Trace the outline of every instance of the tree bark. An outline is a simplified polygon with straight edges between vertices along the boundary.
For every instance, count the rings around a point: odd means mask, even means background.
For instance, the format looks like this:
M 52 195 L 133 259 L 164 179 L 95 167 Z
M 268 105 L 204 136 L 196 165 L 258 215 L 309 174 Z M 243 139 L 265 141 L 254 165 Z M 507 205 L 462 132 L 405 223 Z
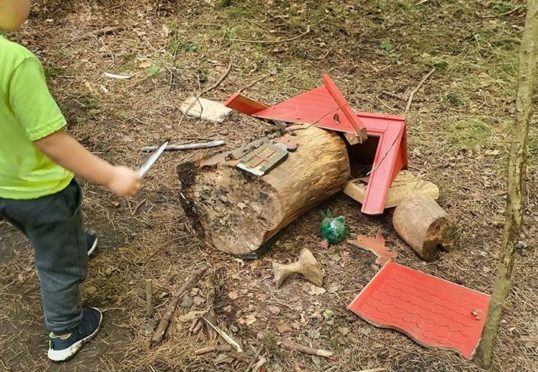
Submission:
M 224 252 L 241 255 L 250 254 L 258 250 L 265 243 L 282 229 L 301 215 L 344 188 L 350 176 L 349 161 L 345 143 L 337 134 L 313 126 L 297 130 L 294 138 L 299 144 L 296 151 L 289 153 L 287 159 L 262 177 L 256 177 L 236 168 L 237 161 L 220 161 L 217 165 L 202 166 L 189 171 L 187 164 L 177 168 L 182 184 L 182 201 L 185 211 L 192 219 L 207 243 Z
M 506 219 L 495 283 L 481 342 L 478 348 L 475 360 L 482 368 L 491 368 L 493 354 L 504 303 L 509 293 L 511 286 L 511 280 L 514 264 L 514 254 L 517 242 L 521 239 L 521 235 L 524 207 L 525 183 L 529 126 L 532 113 L 532 100 L 536 82 L 536 68 L 538 52 L 538 0 L 527 0 L 527 15 L 520 49 L 518 86 L 514 124 L 510 129 L 512 140 L 510 149 L 508 169 L 508 186 L 507 203 L 505 215 Z

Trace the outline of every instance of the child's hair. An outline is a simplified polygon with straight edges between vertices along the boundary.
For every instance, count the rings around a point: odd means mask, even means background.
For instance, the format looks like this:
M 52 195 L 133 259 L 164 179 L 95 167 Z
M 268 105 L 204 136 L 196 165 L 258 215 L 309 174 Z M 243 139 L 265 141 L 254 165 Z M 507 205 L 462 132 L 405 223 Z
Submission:
M 16 29 L 22 25 L 27 19 L 29 15 L 30 9 L 30 0 L 0 0 L 0 30 L 7 31 L 12 31 Z

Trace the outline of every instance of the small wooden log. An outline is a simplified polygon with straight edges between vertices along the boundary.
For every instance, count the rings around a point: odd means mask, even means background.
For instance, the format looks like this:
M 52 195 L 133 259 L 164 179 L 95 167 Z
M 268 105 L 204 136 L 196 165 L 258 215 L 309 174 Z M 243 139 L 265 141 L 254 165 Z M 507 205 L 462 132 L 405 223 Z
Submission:
M 298 261 L 288 264 L 283 264 L 273 261 L 274 280 L 277 288 L 279 288 L 288 276 L 294 273 L 302 274 L 305 278 L 317 286 L 322 286 L 323 282 L 323 276 L 320 264 L 318 262 L 313 255 L 308 249 L 304 248 L 301 252 Z
M 431 260 L 435 258 L 439 246 L 443 246 L 444 235 L 449 225 L 447 213 L 428 195 L 419 194 L 411 197 L 405 200 L 395 209 L 393 217 L 393 226 L 400 236 L 419 256 L 425 260 Z
M 385 208 L 392 208 L 398 206 L 405 199 L 414 195 L 421 194 L 426 194 L 435 199 L 439 199 L 439 188 L 431 182 L 422 180 L 406 170 L 401 170 L 394 180 L 387 194 L 385 204 Z M 363 204 L 365 198 L 367 189 L 368 177 L 365 178 L 355 179 L 349 181 L 344 189 L 344 193 L 353 199 Z
M 256 177 L 236 168 L 237 160 L 226 160 L 226 156 L 213 158 L 193 164 L 183 164 L 178 167 L 178 174 L 182 184 L 181 201 L 187 215 L 191 217 L 199 233 L 209 245 L 225 252 L 241 255 L 253 254 L 281 230 L 301 215 L 344 188 L 350 174 L 348 155 L 344 141 L 337 134 L 312 126 L 296 130 L 294 138 L 298 144 L 297 150 L 289 154 L 286 160 L 263 177 Z

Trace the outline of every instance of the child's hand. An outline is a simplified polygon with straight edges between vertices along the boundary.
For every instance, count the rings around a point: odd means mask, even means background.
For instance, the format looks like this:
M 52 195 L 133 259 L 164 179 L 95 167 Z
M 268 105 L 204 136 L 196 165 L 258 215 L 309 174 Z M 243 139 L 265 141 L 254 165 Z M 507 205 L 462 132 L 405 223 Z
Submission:
M 122 196 L 133 196 L 140 190 L 141 186 L 141 180 L 137 172 L 127 167 L 121 166 L 115 166 L 113 169 L 112 176 L 111 180 L 105 185 L 109 190 L 117 195 Z

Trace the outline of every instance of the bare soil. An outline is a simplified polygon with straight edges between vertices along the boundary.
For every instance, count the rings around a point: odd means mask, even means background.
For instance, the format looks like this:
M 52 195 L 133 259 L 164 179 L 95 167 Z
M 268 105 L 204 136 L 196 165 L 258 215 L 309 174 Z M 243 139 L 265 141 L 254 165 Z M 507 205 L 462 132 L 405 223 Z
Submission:
M 479 368 L 450 351 L 424 349 L 399 332 L 373 327 L 345 309 L 378 269 L 373 255 L 344 243 L 325 250 L 319 246 L 320 212 L 328 209 L 345 217 L 353 234 L 374 234 L 380 228 L 400 263 L 486 293 L 491 293 L 502 231 L 506 184 L 505 169 L 514 107 L 518 46 L 524 20 L 523 1 L 310 0 L 299 2 L 283 0 L 232 0 L 232 6 L 222 8 L 217 0 L 58 1 L 39 0 L 28 24 L 12 37 L 28 47 L 42 59 L 53 91 L 69 122 L 69 131 L 93 152 L 115 163 L 136 166 L 145 158 L 140 148 L 168 138 L 177 143 L 223 138 L 229 150 L 266 134 L 268 125 L 236 114 L 223 124 L 181 118 L 180 102 L 214 84 L 232 62 L 232 71 L 219 87 L 204 98 L 220 100 L 266 76 L 244 93 L 263 102 L 274 103 L 321 84 L 321 74 L 329 71 L 356 110 L 402 114 L 406 105 L 405 98 L 430 69 L 437 69 L 416 95 L 407 117 L 411 171 L 441 186 L 440 204 L 458 224 L 458 247 L 432 263 L 424 263 L 398 238 L 391 225 L 391 211 L 377 218 L 360 214 L 359 205 L 340 193 L 286 228 L 266 257 L 248 262 L 213 250 L 201 243 L 180 206 L 176 165 L 212 154 L 214 150 L 167 153 L 151 171 L 139 196 L 122 200 L 95 186 L 83 184 L 86 224 L 99 232 L 102 243 L 90 264 L 89 277 L 84 286 L 83 303 L 105 309 L 104 327 L 96 339 L 67 364 L 51 364 L 46 358 L 47 348 L 39 295 L 39 285 L 28 241 L 5 223 L 0 223 L 0 371 L 188 371 L 245 370 L 256 349 L 267 358 L 267 371 L 356 371 L 378 367 L 391 371 L 475 371 Z M 538 363 L 538 293 L 537 250 L 537 145 L 535 121 L 531 130 L 526 225 L 517 256 L 513 287 L 502 321 L 493 371 L 536 371 Z M 195 356 L 194 351 L 210 344 L 205 330 L 193 336 L 179 318 L 192 310 L 204 310 L 214 289 L 217 324 L 243 344 L 248 357 L 238 359 L 225 352 Z M 178 308 L 162 345 L 149 349 L 150 327 L 161 317 L 171 294 L 196 267 L 209 266 L 216 282 L 204 278 L 191 292 L 192 309 Z M 318 293 L 300 277 L 292 277 L 278 291 L 272 284 L 271 261 L 291 262 L 304 247 L 309 248 L 321 263 L 325 274 L 325 293 Z M 328 360 L 285 350 L 278 344 L 282 338 L 333 351 L 338 358 Z M 151 320 L 145 314 L 144 279 L 153 279 L 156 314 Z M 123 30 L 97 37 L 89 32 L 117 25 Z M 119 81 L 104 77 L 105 72 L 134 75 L 131 79 Z

